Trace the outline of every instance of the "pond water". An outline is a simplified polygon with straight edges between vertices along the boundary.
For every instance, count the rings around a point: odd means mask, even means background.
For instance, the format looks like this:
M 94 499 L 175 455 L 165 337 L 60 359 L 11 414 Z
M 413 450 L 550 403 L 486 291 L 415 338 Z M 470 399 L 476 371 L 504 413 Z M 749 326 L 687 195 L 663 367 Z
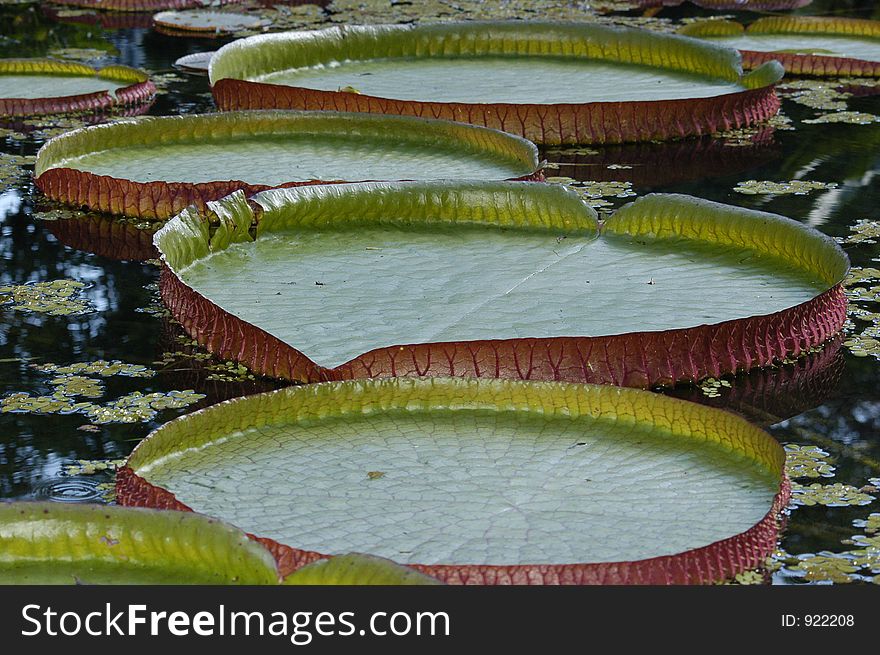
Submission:
M 106 500 L 109 473 L 90 469 L 68 470 L 80 460 L 124 459 L 141 437 L 173 417 L 230 397 L 272 388 L 275 383 L 248 377 L 198 351 L 162 313 L 156 296 L 157 266 L 117 260 L 66 245 L 55 235 L 65 233 L 43 213 L 57 208 L 35 191 L 28 166 L 21 172 L 15 158 L 32 156 L 47 138 L 76 123 L 66 119 L 55 125 L 6 121 L 0 128 L 0 286 L 70 280 L 73 284 L 36 287 L 0 308 L 0 498 L 49 498 L 64 502 Z M 789 120 L 750 133 L 672 143 L 548 150 L 541 154 L 551 163 L 550 176 L 570 179 L 599 206 L 618 206 L 647 192 L 678 192 L 790 216 L 835 237 L 849 237 L 858 221 L 877 221 L 880 210 L 880 95 L 867 94 L 844 98 L 825 88 L 787 89 L 783 109 Z M 804 571 L 821 561 L 810 554 L 852 551 L 851 536 L 866 532 L 857 522 L 880 510 L 872 484 L 880 487 L 880 355 L 867 338 L 854 339 L 851 333 L 808 358 L 773 371 L 757 372 L 720 382 L 671 390 L 674 395 L 738 410 L 766 428 L 792 451 L 791 467 L 802 461 L 820 477 L 798 477 L 796 483 L 823 487 L 797 490 L 772 579 L 776 583 L 804 583 Z M 38 4 L 0 5 L 0 56 L 40 56 L 60 52 L 82 56 L 76 49 L 99 49 L 109 55 L 98 63 L 119 63 L 151 70 L 163 88 L 148 113 L 158 115 L 214 111 L 206 77 L 176 72 L 171 64 L 180 56 L 218 48 L 225 40 L 166 36 L 145 27 L 111 29 L 48 18 Z M 872 17 L 873 2 L 818 1 L 800 12 Z M 844 245 L 855 267 L 880 268 L 880 245 L 863 241 Z M 14 308 L 47 293 L 51 308 L 69 311 L 68 292 L 81 301 L 78 312 L 58 315 Z M 800 194 L 767 194 L 750 181 L 796 182 Z M 864 568 L 835 575 L 822 568 L 813 578 L 868 579 L 873 572 Z M 858 124 L 809 121 L 845 110 Z M 673 18 L 702 13 L 690 7 L 663 11 L 661 16 Z M 878 302 L 859 300 L 865 314 L 880 312 Z M 856 317 L 853 323 L 857 334 L 871 324 Z M 56 370 L 75 363 L 111 362 Z M 806 182 L 834 183 L 808 190 Z M 879 282 L 859 284 L 867 290 Z

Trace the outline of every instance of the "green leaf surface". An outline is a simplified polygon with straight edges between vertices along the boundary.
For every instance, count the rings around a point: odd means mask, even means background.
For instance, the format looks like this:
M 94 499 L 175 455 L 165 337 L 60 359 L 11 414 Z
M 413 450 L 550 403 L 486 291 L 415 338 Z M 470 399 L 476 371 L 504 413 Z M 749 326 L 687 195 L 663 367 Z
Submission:
M 26 98 L 31 99 L 70 96 L 106 91 L 113 92 L 128 85 L 94 75 L 82 76 L 30 75 L 0 74 L 0 98 Z
M 156 181 L 198 183 L 235 179 L 246 183 L 273 186 L 291 182 L 346 180 L 444 178 L 507 179 L 532 174 L 538 166 L 536 148 L 524 139 L 486 129 L 445 122 L 403 117 L 370 116 L 329 112 L 232 112 L 221 115 L 147 118 L 74 131 L 50 142 L 39 154 L 36 169 L 37 177 L 50 168 L 69 168 L 141 183 Z
M 594 212 L 572 192 L 548 185 L 523 183 L 379 183 L 266 191 L 253 198 L 263 209 L 256 239 L 226 236 L 233 228 L 223 226 L 209 246 L 193 213 L 172 222 L 156 236 L 157 245 L 184 282 L 227 311 L 292 345 L 322 366 L 333 367 L 376 348 L 405 344 L 535 337 L 592 336 L 682 328 L 777 312 L 810 300 L 843 278 L 845 258 L 837 247 L 791 220 L 677 196 L 653 196 L 629 206 L 609 221 L 600 237 Z M 250 226 L 252 210 L 233 197 L 213 205 L 225 225 Z
M 347 554 L 315 562 L 299 569 L 285 578 L 282 584 L 289 585 L 437 585 L 438 581 L 413 569 L 397 564 L 390 560 L 369 555 L 357 554 Z
M 454 379 L 393 379 L 310 385 L 229 401 L 166 424 L 138 446 L 128 463 L 137 474 L 172 493 L 191 508 L 238 524 L 248 531 L 299 548 L 326 553 L 368 552 L 403 563 L 463 565 L 553 564 L 639 560 L 698 548 L 746 531 L 767 515 L 779 490 L 785 453 L 773 439 L 734 415 L 642 391 L 606 386 Z
M 386 98 L 432 102 L 553 104 L 607 101 L 664 100 L 715 96 L 741 90 L 739 59 L 734 51 L 675 36 L 634 29 L 588 24 L 495 22 L 491 23 L 454 23 L 439 25 L 350 27 L 253 37 L 223 47 L 211 61 L 211 82 L 230 78 L 332 91 L 344 90 Z
M 880 39 L 863 37 L 823 34 L 766 34 L 745 32 L 736 35 L 709 37 L 714 42 L 741 50 L 776 53 L 808 54 L 827 56 L 853 58 L 868 61 L 880 62 Z
M 277 582 L 275 563 L 268 551 L 237 529 L 209 518 L 192 513 L 85 505 L 68 505 L 56 503 L 0 503 L 0 584 L 273 584 Z

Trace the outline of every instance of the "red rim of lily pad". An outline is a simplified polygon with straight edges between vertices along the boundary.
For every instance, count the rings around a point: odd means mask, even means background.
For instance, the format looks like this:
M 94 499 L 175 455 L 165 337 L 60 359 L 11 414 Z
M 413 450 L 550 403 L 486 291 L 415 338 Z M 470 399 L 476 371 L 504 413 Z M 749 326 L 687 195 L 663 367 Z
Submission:
M 808 352 L 838 333 L 846 320 L 846 298 L 841 284 L 850 264 L 838 244 L 816 231 L 784 217 L 710 202 L 687 196 L 656 194 L 646 196 L 617 211 L 601 228 L 603 234 L 625 235 L 634 239 L 692 239 L 695 244 L 732 244 L 772 256 L 820 276 L 826 289 L 809 300 L 773 313 L 683 328 L 592 336 L 570 336 L 401 344 L 375 348 L 333 368 L 322 367 L 292 345 L 220 307 L 183 281 L 177 272 L 208 253 L 225 248 L 231 241 L 253 240 L 246 232 L 270 212 L 295 224 L 297 202 L 302 203 L 305 222 L 317 215 L 332 223 L 334 209 L 322 210 L 318 186 L 256 195 L 248 204 L 239 193 L 211 206 L 211 212 L 200 215 L 188 209 L 158 232 L 154 240 L 164 260 L 159 282 L 163 301 L 188 334 L 214 354 L 243 363 L 255 373 L 300 383 L 383 377 L 477 377 L 598 383 L 644 388 L 725 375 L 771 365 Z M 552 229 L 554 220 L 590 221 L 590 209 L 559 188 L 542 184 L 506 183 L 501 195 L 496 183 L 486 183 L 483 189 L 457 189 L 467 197 L 467 208 L 458 203 L 456 211 L 467 215 L 438 221 L 521 223 Z M 454 202 L 456 183 L 380 183 L 337 186 L 339 207 L 348 202 L 379 202 L 378 216 L 389 207 L 401 221 L 415 198 L 419 201 L 413 212 L 423 212 L 422 202 Z M 209 225 L 220 217 L 222 229 L 216 238 L 209 236 Z M 482 212 L 484 203 L 491 203 L 493 211 Z
M 44 221 L 43 225 L 63 244 L 72 248 L 115 260 L 128 261 L 143 261 L 158 257 L 158 253 L 153 243 L 153 236 L 159 226 L 139 227 L 130 222 L 116 219 L 103 215 L 91 213 L 83 216 Z
M 119 505 L 188 511 L 194 511 L 170 491 L 151 483 L 136 471 L 192 443 L 209 444 L 230 422 L 247 429 L 249 413 L 258 412 L 260 424 L 272 422 L 272 416 L 308 416 L 312 419 L 350 415 L 354 418 L 379 411 L 418 411 L 435 407 L 451 412 L 466 411 L 470 407 L 522 412 L 537 411 L 543 416 L 564 415 L 568 420 L 585 419 L 614 420 L 622 415 L 628 421 L 651 423 L 675 438 L 696 439 L 706 443 L 724 443 L 725 447 L 766 469 L 779 483 L 767 513 L 747 530 L 684 552 L 630 561 L 535 564 L 407 564 L 413 568 L 447 583 L 492 585 L 505 584 L 579 585 L 590 584 L 711 584 L 763 565 L 776 547 L 780 527 L 779 515 L 790 499 L 790 483 L 784 469 L 785 453 L 776 440 L 736 415 L 645 391 L 598 385 L 437 379 L 433 380 L 364 381 L 288 388 L 256 396 L 234 399 L 179 418 L 157 429 L 138 444 L 125 465 L 117 471 L 116 494 Z M 282 577 L 311 563 L 331 556 L 249 533 L 273 554 Z
M 843 37 L 865 37 L 877 39 L 880 35 L 880 21 L 850 18 L 807 16 L 771 16 L 758 19 L 746 27 L 737 22 L 725 20 L 711 20 L 694 22 L 680 29 L 679 33 L 686 36 L 701 37 L 735 36 L 742 34 L 768 35 L 783 34 L 821 35 Z M 780 61 L 787 73 L 795 75 L 833 77 L 880 77 L 880 62 L 850 57 L 829 56 L 786 52 L 763 52 L 751 50 L 741 50 L 744 69 L 755 69 L 772 60 Z
M 53 4 L 118 12 L 156 12 L 164 10 L 173 10 L 202 7 L 206 4 L 205 0 L 52 0 Z M 212 0 L 214 5 L 234 4 L 237 0 Z
M 449 153 L 460 151 L 462 158 L 473 155 L 497 159 L 515 173 L 508 179 L 538 181 L 544 180 L 535 145 L 511 134 L 448 121 L 397 116 L 374 116 L 328 112 L 248 111 L 168 117 L 149 117 L 78 129 L 51 139 L 38 152 L 35 168 L 35 184 L 46 196 L 54 200 L 107 213 L 151 219 L 167 219 L 192 204 L 204 209 L 207 202 L 222 198 L 236 191 L 252 194 L 268 189 L 352 182 L 361 180 L 326 179 L 286 182 L 276 186 L 246 182 L 235 178 L 235 170 L 227 171 L 231 179 L 204 182 L 156 181 L 144 182 L 120 178 L 65 166 L 66 161 L 108 149 L 148 147 L 161 143 L 202 144 L 211 139 L 239 139 L 277 135 L 328 137 L 335 139 L 349 135 L 361 139 L 371 136 L 377 145 L 390 134 L 397 134 L 400 142 L 418 145 L 442 144 Z M 172 161 L 168 169 L 175 170 Z
M 773 63 L 744 76 L 736 50 L 637 29 L 575 23 L 475 22 L 421 25 L 352 26 L 254 36 L 224 46 L 211 61 L 210 78 L 215 101 L 221 110 L 256 109 L 301 109 L 411 115 L 461 121 L 518 134 L 538 143 L 613 143 L 667 139 L 706 134 L 748 126 L 776 115 L 780 104 L 773 87 L 783 74 L 782 66 Z M 499 56 L 534 52 L 561 57 L 577 57 L 640 65 L 713 77 L 739 84 L 743 90 L 702 98 L 540 104 L 516 103 L 439 102 L 391 99 L 344 90 L 328 91 L 254 81 L 250 79 L 280 70 L 325 64 L 335 61 L 421 56 L 438 53 L 447 56 Z
M 760 11 L 776 11 L 800 8 L 811 4 L 812 0 L 638 0 L 641 7 L 678 6 L 688 1 L 697 6 L 708 9 L 725 10 Z
M 0 98 L 0 115 L 13 116 L 26 116 L 73 112 L 99 111 L 145 104 L 155 96 L 156 88 L 145 72 L 124 66 L 114 65 L 96 69 L 80 63 L 45 59 L 1 59 L 0 64 L 0 74 L 23 74 L 94 77 L 127 84 L 113 93 L 106 91 L 64 96 L 37 98 Z

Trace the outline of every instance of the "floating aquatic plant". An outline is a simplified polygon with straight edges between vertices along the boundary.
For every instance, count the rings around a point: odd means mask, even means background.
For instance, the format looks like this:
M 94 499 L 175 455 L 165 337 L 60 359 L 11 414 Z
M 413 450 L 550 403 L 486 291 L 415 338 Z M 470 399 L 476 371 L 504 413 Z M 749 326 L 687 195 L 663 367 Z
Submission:
M 835 469 L 828 461 L 829 454 L 816 446 L 810 445 L 785 444 L 786 458 L 786 471 L 790 479 L 805 478 L 833 477 Z
M 642 391 L 600 386 L 482 380 L 403 380 L 397 379 L 293 387 L 223 403 L 163 426 L 139 445 L 117 477 L 117 499 L 123 504 L 197 510 L 232 522 L 255 534 L 273 551 L 284 574 L 316 559 L 319 552 L 367 551 L 397 560 L 448 582 L 517 583 L 689 583 L 720 580 L 762 563 L 775 547 L 776 513 L 787 496 L 783 450 L 772 438 L 734 415 Z M 338 499 L 344 498 L 346 521 L 339 521 Z
M 796 482 L 792 482 L 791 489 L 791 501 L 793 505 L 802 505 L 807 506 L 820 505 L 828 507 L 859 506 L 869 504 L 876 498 L 851 485 L 840 483 L 827 484 L 815 483 L 807 485 L 802 485 Z
M 35 172 L 37 185 L 49 198 L 110 213 L 149 218 L 168 218 L 193 203 L 203 208 L 206 202 L 240 189 L 250 194 L 273 187 L 375 179 L 540 178 L 536 146 L 520 138 L 491 130 L 443 121 L 404 117 L 322 112 L 239 112 L 222 114 L 134 119 L 73 131 L 50 141 L 38 153 Z
M 475 183 L 426 182 L 315 186 L 262 192 L 247 202 L 241 193 L 211 204 L 206 215 L 188 209 L 157 233 L 156 242 L 166 265 L 161 278 L 163 300 L 188 333 L 216 355 L 241 362 L 256 373 L 297 381 L 396 376 L 463 376 L 569 380 L 643 386 L 715 377 L 797 356 L 831 337 L 843 325 L 845 301 L 839 284 L 847 268 L 846 258 L 833 241 L 789 219 L 680 196 L 647 196 L 617 211 L 599 230 L 596 214 L 572 191 L 551 185 L 521 182 Z M 255 208 L 261 218 L 254 234 Z
M 24 116 L 70 112 L 103 110 L 145 103 L 151 99 L 156 89 L 145 72 L 119 65 L 108 66 L 98 70 L 77 62 L 48 59 L 0 59 L 0 115 Z
M 79 297 L 86 285 L 80 281 L 66 279 L 52 280 L 54 281 L 28 283 L 17 285 L 0 285 L 0 309 L 7 309 L 44 314 L 52 316 L 65 316 L 82 314 L 96 311 L 90 301 Z
M 211 60 L 210 77 L 216 102 L 221 109 L 315 109 L 440 117 L 483 125 L 516 133 L 540 143 L 609 143 L 663 139 L 709 133 L 753 124 L 774 115 L 780 106 L 773 90 L 783 71 L 773 62 L 743 77 L 736 51 L 666 34 L 594 24 L 498 22 L 396 26 L 356 26 L 250 37 L 222 47 Z M 433 81 L 428 87 L 421 82 L 427 75 Z
M 880 21 L 837 17 L 801 16 L 770 16 L 757 19 L 746 27 L 737 22 L 725 20 L 711 20 L 692 22 L 679 29 L 679 33 L 734 47 L 742 51 L 744 68 L 755 68 L 770 60 L 778 60 L 790 74 L 835 77 L 880 77 Z
M 749 195 L 756 195 L 760 194 L 773 195 L 785 195 L 789 194 L 798 195 L 805 195 L 813 191 L 831 189 L 837 188 L 837 183 L 830 183 L 806 180 L 791 180 L 787 182 L 759 181 L 757 180 L 746 180 L 748 181 L 739 182 L 733 190 L 738 193 Z

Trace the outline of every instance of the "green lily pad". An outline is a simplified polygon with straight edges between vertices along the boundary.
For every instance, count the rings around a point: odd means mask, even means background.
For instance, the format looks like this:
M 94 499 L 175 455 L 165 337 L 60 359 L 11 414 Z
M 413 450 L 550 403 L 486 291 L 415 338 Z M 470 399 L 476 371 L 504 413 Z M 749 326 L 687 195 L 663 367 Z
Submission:
M 760 550 L 775 547 L 775 539 L 750 533 L 756 524 L 773 525 L 780 497 L 785 453 L 772 438 L 733 415 L 642 391 L 603 386 L 475 380 L 410 380 L 396 379 L 293 387 L 227 402 L 166 424 L 135 448 L 117 496 L 122 503 L 168 500 L 232 523 L 281 545 L 273 552 L 370 552 L 454 582 L 460 576 L 488 576 L 481 567 L 508 567 L 508 574 L 559 582 L 558 575 L 608 575 L 609 581 L 688 580 L 733 575 L 734 562 L 674 573 L 667 558 L 709 556 L 727 539 Z M 376 468 L 385 475 L 368 476 Z
M 289 585 L 435 585 L 440 583 L 436 579 L 386 559 L 370 555 L 348 554 L 314 562 L 299 569 L 285 578 L 283 584 Z
M 96 69 L 78 62 L 36 58 L 32 59 L 0 59 L 0 115 L 33 115 L 105 109 L 118 105 L 135 105 L 149 100 L 155 94 L 155 88 L 144 71 L 116 65 Z
M 738 49 L 743 53 L 743 67 L 752 69 L 773 58 L 779 59 L 789 73 L 799 75 L 880 77 L 880 21 L 833 17 L 799 16 L 768 16 L 757 20 L 745 27 L 735 22 L 723 20 L 698 21 L 684 26 L 679 33 L 704 39 L 710 42 Z
M 238 529 L 196 514 L 87 505 L 66 505 L 55 503 L 2 503 L 0 507 L 0 584 L 274 584 L 278 578 L 275 563 L 268 552 Z
M 179 11 L 167 11 L 158 13 L 153 16 L 154 25 L 190 35 L 201 33 L 220 34 L 258 28 L 267 24 L 264 20 L 258 16 L 238 13 L 196 9 Z
M 752 78 L 744 78 L 735 51 L 664 34 L 592 24 L 560 23 L 479 22 L 412 26 L 359 26 L 249 37 L 219 49 L 209 68 L 215 96 L 220 108 L 344 108 L 355 111 L 441 116 L 501 128 L 544 143 L 645 140 L 634 114 L 669 120 L 675 111 L 670 101 L 698 101 L 689 114 L 689 133 L 705 133 L 699 123 L 721 120 L 720 115 L 709 119 L 711 100 L 725 97 L 729 101 L 750 89 L 770 86 L 782 75 L 774 64 Z M 605 125 L 601 110 L 616 115 L 616 125 Z M 652 127 L 659 135 L 662 125 Z
M 620 210 L 599 229 L 595 212 L 573 191 L 536 183 L 436 183 L 342 185 L 266 191 L 251 198 L 261 210 L 255 238 L 248 234 L 255 213 L 240 194 L 212 204 L 210 218 L 186 211 L 156 234 L 156 245 L 179 284 L 162 288 L 166 303 L 196 339 L 224 356 L 254 355 L 244 362 L 263 373 L 279 375 L 278 361 L 288 359 L 285 348 L 310 359 L 316 370 L 297 364 L 280 375 L 308 381 L 394 374 L 518 376 L 620 382 L 621 378 L 590 378 L 611 355 L 606 346 L 581 343 L 579 360 L 565 373 L 557 343 L 578 337 L 599 340 L 625 335 L 656 336 L 698 326 L 733 325 L 739 320 L 799 310 L 838 285 L 846 271 L 846 258 L 834 242 L 790 220 L 679 196 L 648 196 Z M 202 329 L 194 320 L 214 320 L 219 314 L 234 322 Z M 506 353 L 502 346 L 538 340 L 519 355 Z M 635 368 L 645 371 L 657 354 L 650 346 Z M 632 359 L 642 336 L 633 336 L 625 355 Z M 219 220 L 222 228 L 208 239 L 208 220 Z M 701 359 L 692 343 L 688 348 L 689 362 Z M 836 308 L 834 321 L 843 324 L 842 308 Z M 270 342 L 260 342 L 257 331 L 271 335 Z M 724 340 L 724 330 L 709 341 Z
M 323 112 L 236 112 L 232 113 L 136 119 L 69 132 L 47 143 L 38 154 L 35 173 L 39 187 L 51 198 L 99 210 L 153 218 L 167 218 L 191 203 L 220 198 L 238 188 L 253 192 L 276 186 L 379 179 L 506 179 L 534 175 L 538 166 L 536 146 L 518 137 L 491 130 L 442 121 L 416 118 Z

